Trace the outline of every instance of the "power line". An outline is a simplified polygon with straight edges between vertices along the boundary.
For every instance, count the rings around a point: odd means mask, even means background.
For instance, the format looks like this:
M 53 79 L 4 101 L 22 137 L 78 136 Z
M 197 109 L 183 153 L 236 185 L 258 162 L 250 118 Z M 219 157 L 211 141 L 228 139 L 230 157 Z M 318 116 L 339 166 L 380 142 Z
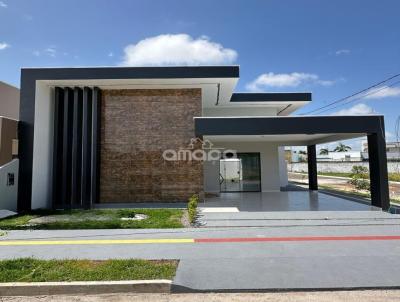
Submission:
M 367 91 L 371 89 L 379 86 L 399 76 L 400 76 L 400 74 L 396 74 L 384 80 L 370 86 L 357 92 L 345 97 L 341 98 L 330 103 L 321 107 L 302 114 L 300 115 L 305 115 L 313 113 L 321 110 L 322 109 L 329 107 L 333 105 L 347 100 L 351 98 Z
M 396 85 L 400 84 L 400 81 L 397 81 L 389 85 L 382 87 L 381 88 L 365 94 L 360 97 L 353 99 L 352 99 L 349 101 L 324 110 L 323 110 L 318 113 L 321 113 L 335 109 L 339 107 L 347 105 L 354 102 L 362 99 L 366 97 L 367 96 L 375 94 L 390 87 L 396 86 Z

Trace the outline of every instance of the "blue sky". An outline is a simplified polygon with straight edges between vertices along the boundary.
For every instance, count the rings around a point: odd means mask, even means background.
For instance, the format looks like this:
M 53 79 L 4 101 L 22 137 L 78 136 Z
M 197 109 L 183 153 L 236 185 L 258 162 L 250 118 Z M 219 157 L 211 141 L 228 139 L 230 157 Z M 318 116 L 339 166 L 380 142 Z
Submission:
M 364 88 L 400 72 L 400 1 L 395 0 L 365 1 L 322 1 L 318 0 L 300 1 L 232 1 L 174 1 L 162 0 L 158 1 L 52 0 L 0 0 L 0 80 L 19 86 L 20 67 L 62 66 L 164 65 L 203 65 L 240 64 L 241 78 L 236 91 L 312 91 L 314 102 L 297 113 L 304 113 Z M 400 112 L 400 77 L 387 84 L 396 84 L 364 98 L 322 114 L 380 113 L 385 115 L 388 140 L 394 140 L 395 120 Z

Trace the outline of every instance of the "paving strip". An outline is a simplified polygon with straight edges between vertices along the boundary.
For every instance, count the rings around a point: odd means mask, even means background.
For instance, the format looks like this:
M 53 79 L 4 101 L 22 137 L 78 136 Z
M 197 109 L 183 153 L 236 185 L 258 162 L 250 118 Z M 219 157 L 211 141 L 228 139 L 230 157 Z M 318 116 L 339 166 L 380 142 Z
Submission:
M 290 237 L 244 237 L 210 238 L 196 238 L 146 239 L 111 239 L 103 240 L 99 239 L 79 240 L 0 240 L 0 246 L 13 246 L 36 245 L 99 245 L 122 244 L 168 244 L 201 243 L 240 243 L 263 242 L 293 242 L 300 241 L 304 242 L 309 241 L 348 241 L 393 240 L 400 240 L 400 235 L 362 235 L 358 236 L 312 236 Z

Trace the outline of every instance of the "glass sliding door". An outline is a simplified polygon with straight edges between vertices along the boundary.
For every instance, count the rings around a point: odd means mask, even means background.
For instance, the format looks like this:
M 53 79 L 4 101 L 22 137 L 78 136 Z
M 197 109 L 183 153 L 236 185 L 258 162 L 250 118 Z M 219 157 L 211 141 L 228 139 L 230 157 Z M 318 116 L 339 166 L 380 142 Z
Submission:
M 260 153 L 237 153 L 237 158 L 224 158 L 220 160 L 220 192 L 257 192 L 261 191 Z

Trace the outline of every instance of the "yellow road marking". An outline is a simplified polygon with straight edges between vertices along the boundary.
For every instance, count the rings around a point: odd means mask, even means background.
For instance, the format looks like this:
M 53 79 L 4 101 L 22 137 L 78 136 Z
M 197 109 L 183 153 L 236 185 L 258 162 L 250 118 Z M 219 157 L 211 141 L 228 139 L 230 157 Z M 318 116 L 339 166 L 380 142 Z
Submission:
M 194 239 L 133 239 L 97 240 L 92 240 L 45 240 L 47 241 L 41 240 L 18 240 L 12 241 L 4 240 L 0 241 L 0 246 L 6 246 L 29 245 L 85 245 L 108 244 L 152 244 L 175 243 L 194 243 Z

